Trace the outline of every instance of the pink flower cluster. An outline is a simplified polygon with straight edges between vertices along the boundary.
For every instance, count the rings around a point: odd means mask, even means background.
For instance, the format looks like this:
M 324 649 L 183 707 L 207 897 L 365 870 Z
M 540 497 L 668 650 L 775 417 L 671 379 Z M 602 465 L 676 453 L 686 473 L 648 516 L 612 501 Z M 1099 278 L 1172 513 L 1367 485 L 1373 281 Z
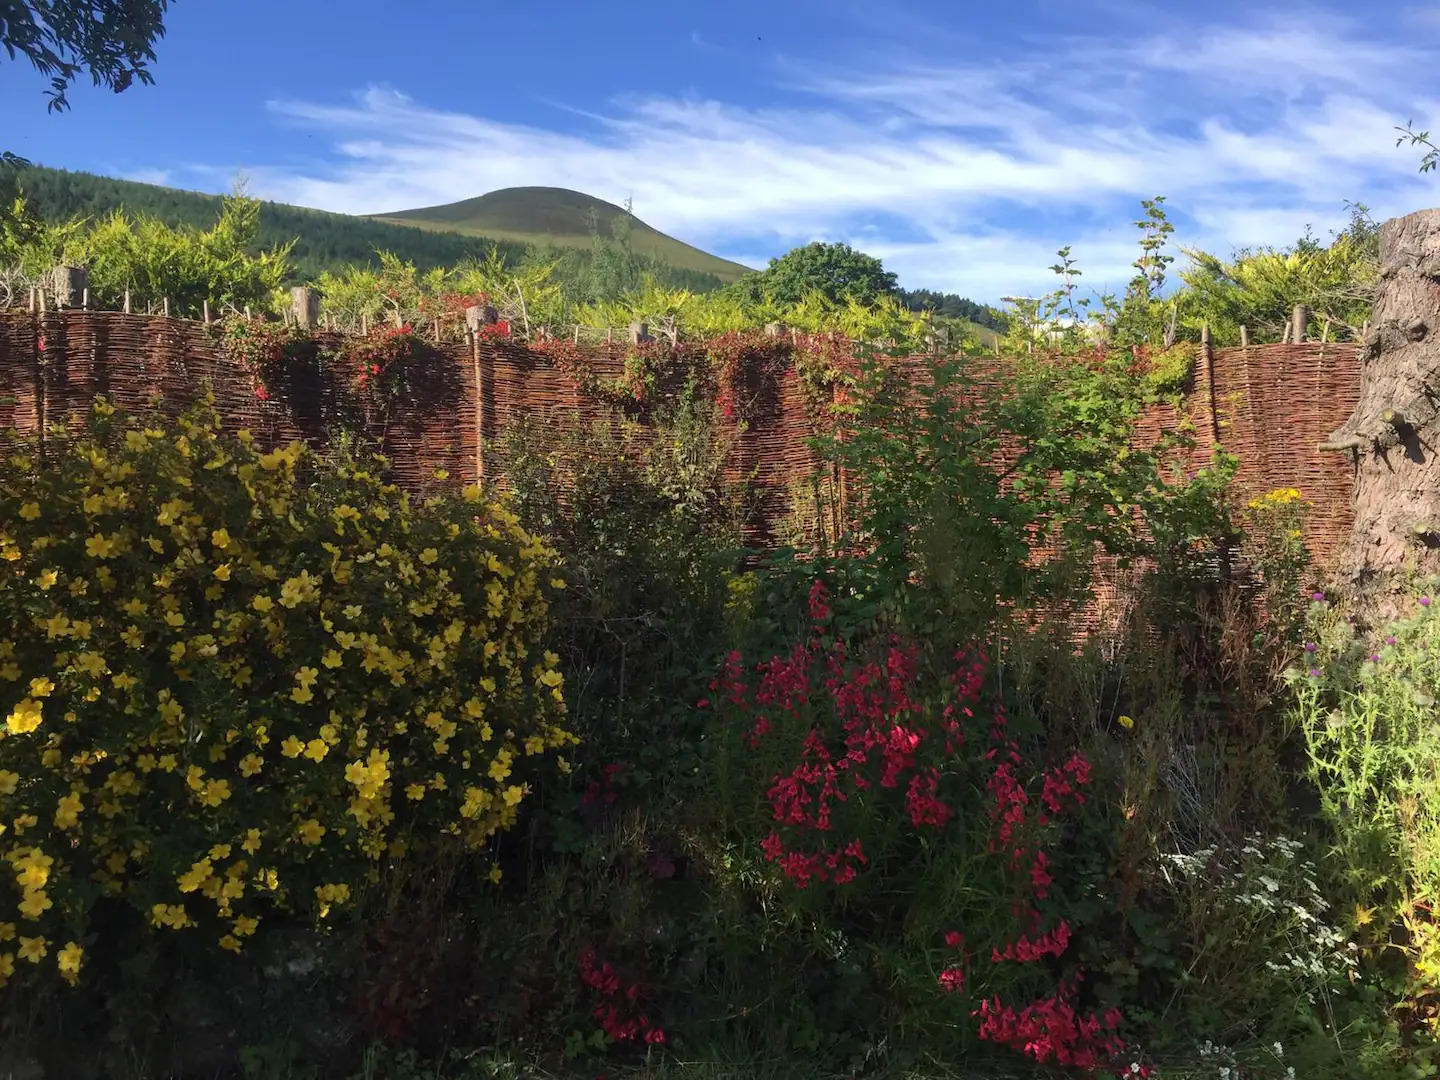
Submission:
M 580 797 L 580 806 L 585 807 L 594 807 L 613 804 L 617 798 L 614 782 L 616 776 L 623 771 L 623 765 L 619 763 L 610 763 L 604 767 L 602 779 L 591 780 L 586 790 Z
M 1018 1012 L 998 999 L 985 1000 L 975 1014 L 981 1019 L 979 1034 L 981 1039 L 1005 1045 L 1032 1058 L 1039 1063 L 1093 1070 L 1108 1066 L 1124 1050 L 1124 1042 L 1116 1033 L 1122 1018 L 1118 1010 L 1112 1009 L 1102 1015 L 1078 1013 L 1070 1003 L 1072 988 L 1062 985 L 1054 996 L 1034 1002 Z
M 600 962 L 596 949 L 586 948 L 579 954 L 578 961 L 582 982 L 605 999 L 594 1010 L 594 1015 L 607 1036 L 619 1042 L 641 1042 L 654 1045 L 666 1043 L 666 1035 L 662 1028 L 650 1024 L 647 1016 L 638 1009 L 642 993 L 640 984 L 624 984 L 610 962 Z

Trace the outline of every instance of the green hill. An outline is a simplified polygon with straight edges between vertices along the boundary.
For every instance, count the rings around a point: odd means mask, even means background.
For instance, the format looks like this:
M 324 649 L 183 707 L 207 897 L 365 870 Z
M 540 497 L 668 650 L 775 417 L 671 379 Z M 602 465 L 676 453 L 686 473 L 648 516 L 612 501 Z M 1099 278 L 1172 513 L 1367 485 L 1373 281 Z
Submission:
M 262 203 L 259 242 L 264 247 L 296 241 L 292 256 L 295 282 L 311 281 L 322 271 L 375 262 L 376 250 L 389 250 L 423 270 L 483 257 L 495 246 L 508 261 L 520 260 L 540 247 L 583 260 L 588 254 L 570 233 L 548 240 L 544 229 L 534 229 L 534 213 L 520 219 L 517 225 L 485 232 L 475 228 L 449 228 L 433 222 L 393 220 L 335 213 L 268 201 Z M 220 196 L 40 166 L 28 166 L 19 175 L 19 184 L 33 210 L 46 220 L 61 221 L 76 217 L 98 217 L 116 210 L 155 217 L 173 226 L 211 227 L 220 212 Z M 746 272 L 744 268 L 698 251 L 638 223 L 632 230 L 642 267 L 668 286 L 708 292 Z M 610 237 L 611 214 L 598 220 L 601 236 Z M 681 261 L 673 262 L 650 251 L 668 251 Z M 591 243 L 587 225 L 584 242 Z
M 751 272 L 749 268 L 711 254 L 657 231 L 623 208 L 581 192 L 555 187 L 517 187 L 498 190 L 478 197 L 442 205 L 375 215 L 375 220 L 528 243 L 550 243 L 560 247 L 589 245 L 594 235 L 610 236 L 627 231 L 631 249 L 675 268 L 711 274 L 729 283 Z

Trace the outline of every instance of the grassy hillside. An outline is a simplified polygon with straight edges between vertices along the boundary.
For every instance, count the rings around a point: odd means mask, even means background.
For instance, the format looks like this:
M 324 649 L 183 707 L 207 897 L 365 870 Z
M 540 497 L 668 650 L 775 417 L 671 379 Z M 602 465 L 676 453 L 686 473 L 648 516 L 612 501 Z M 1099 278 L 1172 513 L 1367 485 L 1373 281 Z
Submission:
M 612 236 L 618 231 L 627 231 L 632 250 L 673 267 L 712 274 L 728 283 L 750 272 L 748 267 L 713 255 L 657 231 L 621 207 L 578 191 L 549 187 L 515 187 L 448 204 L 377 215 L 377 220 L 529 243 L 549 242 L 559 246 L 589 245 L 593 235 Z
M 374 262 L 377 249 L 390 251 L 423 270 L 485 256 L 493 245 L 511 262 L 551 250 L 571 262 L 586 255 L 579 244 L 535 244 L 544 239 L 541 233 L 516 229 L 504 237 L 474 229 L 456 230 L 328 212 L 266 201 L 261 209 L 260 244 L 267 247 L 295 240 L 293 280 L 311 281 L 323 271 Z M 47 220 L 102 216 L 117 209 L 158 218 L 168 224 L 207 228 L 213 225 L 221 209 L 219 196 L 33 165 L 20 173 L 20 185 L 33 210 Z M 711 258 L 718 266 L 744 269 L 689 248 L 700 259 L 689 257 L 686 265 L 672 263 L 639 249 L 647 268 L 668 286 L 707 292 L 738 276 L 734 270 L 723 276 L 696 266 Z M 686 246 L 664 237 L 678 251 Z M 644 228 L 656 238 L 663 235 Z M 639 241 L 641 228 L 633 231 Z

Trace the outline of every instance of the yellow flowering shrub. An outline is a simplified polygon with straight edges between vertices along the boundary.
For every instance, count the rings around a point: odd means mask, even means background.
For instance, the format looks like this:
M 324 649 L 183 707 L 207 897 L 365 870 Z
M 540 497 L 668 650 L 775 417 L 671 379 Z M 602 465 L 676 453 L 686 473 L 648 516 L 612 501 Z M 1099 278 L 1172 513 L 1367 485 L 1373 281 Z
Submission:
M 100 401 L 81 432 L 6 456 L 0 469 L 0 949 L 0 982 L 44 963 L 72 983 L 82 971 L 88 914 L 102 896 L 128 901 L 152 927 L 202 932 L 236 953 L 275 909 L 323 919 L 409 851 L 435 844 L 481 845 L 514 822 L 540 767 L 565 768 L 562 683 L 556 657 L 543 651 L 554 554 L 524 531 L 504 504 L 484 502 L 477 490 L 420 505 L 361 465 L 321 463 L 299 445 L 262 453 L 247 435 L 224 438 L 208 411 L 162 426 L 128 417 Z

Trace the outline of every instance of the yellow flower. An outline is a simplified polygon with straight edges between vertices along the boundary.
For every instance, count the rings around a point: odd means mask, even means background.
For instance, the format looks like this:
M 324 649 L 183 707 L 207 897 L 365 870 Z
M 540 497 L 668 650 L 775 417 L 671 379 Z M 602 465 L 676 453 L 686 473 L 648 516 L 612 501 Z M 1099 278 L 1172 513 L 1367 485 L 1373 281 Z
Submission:
M 27 960 L 33 964 L 38 964 L 48 953 L 45 937 L 30 937 L 20 936 L 19 941 L 19 947 L 18 954 L 20 958 Z
M 58 579 L 57 570 L 50 569 L 42 572 L 35 580 L 41 591 L 45 591 L 54 586 Z
M 490 777 L 497 782 L 505 780 L 510 774 L 510 756 L 507 752 L 502 750 L 490 764 L 488 772 Z
M 22 902 L 18 906 L 18 910 L 29 919 L 39 919 L 44 912 L 52 907 L 53 903 L 42 889 L 38 889 L 24 891 Z
M 228 780 L 207 780 L 199 796 L 200 800 L 203 805 L 210 807 L 217 807 L 227 799 L 231 793 Z
M 292 734 L 284 739 L 281 744 L 281 750 L 284 756 L 292 758 L 298 757 L 305 751 L 305 744 Z
M 164 617 L 164 621 L 169 627 L 178 628 L 184 625 L 185 621 L 184 616 L 180 613 L 176 611 L 168 611 Z
M 62 948 L 57 956 L 57 966 L 62 977 L 72 984 L 76 981 L 83 959 L 83 950 L 77 942 L 70 941 Z
M 413 783 L 406 786 L 405 793 L 408 798 L 414 801 L 419 801 L 423 799 L 426 792 L 426 786 L 421 783 Z
M 31 680 L 29 690 L 30 695 L 35 698 L 43 698 L 49 695 L 55 688 L 55 684 L 48 678 L 44 677 L 40 677 Z
M 214 547 L 222 550 L 228 547 L 231 543 L 231 539 L 230 535 L 226 529 L 222 528 L 214 531 L 211 535 L 211 542 Z
M 258 925 L 258 918 L 243 915 L 238 917 L 234 920 L 233 927 L 233 931 L 236 937 L 244 937 L 253 935 Z
M 13 771 L 0 769 L 0 795 L 9 795 L 14 793 L 17 788 L 19 780 L 19 774 Z
M 433 565 L 438 559 L 438 551 L 432 547 L 427 547 L 421 553 L 419 557 L 421 562 L 427 565 Z
M 26 697 L 18 703 L 7 717 L 6 726 L 9 732 L 13 734 L 23 734 L 31 732 L 40 726 L 42 719 L 42 707 L 40 702 Z
M 343 659 L 342 655 L 338 650 L 330 649 L 324 655 L 321 661 L 324 666 L 328 668 L 337 668 L 343 665 Z
M 507 806 L 516 806 L 522 801 L 524 793 L 522 787 L 511 785 L 503 792 L 503 800 Z
M 262 759 L 257 755 L 253 753 L 249 753 L 242 758 L 239 763 L 240 772 L 243 777 L 249 777 L 257 774 L 262 771 L 263 765 Z
M 114 540 L 105 538 L 102 533 L 97 535 L 87 538 L 85 546 L 86 553 L 96 559 L 107 559 L 114 556 L 118 547 Z
M 236 937 L 230 934 L 225 934 L 219 940 L 219 944 L 220 948 L 239 954 L 242 950 L 241 944 Z
M 297 827 L 297 834 L 303 843 L 310 846 L 318 845 L 326 833 L 327 829 L 315 819 L 311 818 L 304 821 Z
M 37 519 L 41 516 L 41 511 L 38 502 L 27 502 L 21 506 L 19 513 L 20 517 L 27 521 L 32 521 Z
M 78 822 L 78 818 L 83 808 L 83 800 L 77 795 L 72 793 L 60 798 L 54 817 L 54 823 L 57 828 L 64 829 L 73 828 Z
M 309 741 L 305 747 L 304 756 L 318 763 L 324 759 L 328 752 L 330 746 L 322 739 L 316 738 Z
M 498 865 L 492 865 L 488 873 L 488 878 L 490 882 L 498 884 L 502 878 L 502 872 Z
M 249 854 L 255 854 L 261 846 L 261 835 L 259 830 L 255 828 L 248 829 L 245 838 L 241 845 L 242 850 Z
M 313 700 L 314 696 L 313 691 L 307 686 L 301 685 L 292 689 L 291 695 L 291 699 L 297 703 L 307 703 Z
M 229 563 L 225 563 L 216 567 L 213 572 L 213 576 L 220 581 L 229 581 L 231 577 L 231 568 Z
M 267 613 L 272 610 L 274 606 L 274 601 L 268 596 L 262 595 L 258 595 L 251 600 L 251 607 L 256 611 L 260 613 Z
M 1122 728 L 1129 730 L 1134 727 L 1134 719 L 1127 715 L 1122 715 L 1117 718 L 1117 721 Z
M 197 891 L 211 877 L 213 870 L 210 860 L 206 858 L 192 864 L 191 868 L 176 879 L 179 890 L 183 893 L 189 893 Z

